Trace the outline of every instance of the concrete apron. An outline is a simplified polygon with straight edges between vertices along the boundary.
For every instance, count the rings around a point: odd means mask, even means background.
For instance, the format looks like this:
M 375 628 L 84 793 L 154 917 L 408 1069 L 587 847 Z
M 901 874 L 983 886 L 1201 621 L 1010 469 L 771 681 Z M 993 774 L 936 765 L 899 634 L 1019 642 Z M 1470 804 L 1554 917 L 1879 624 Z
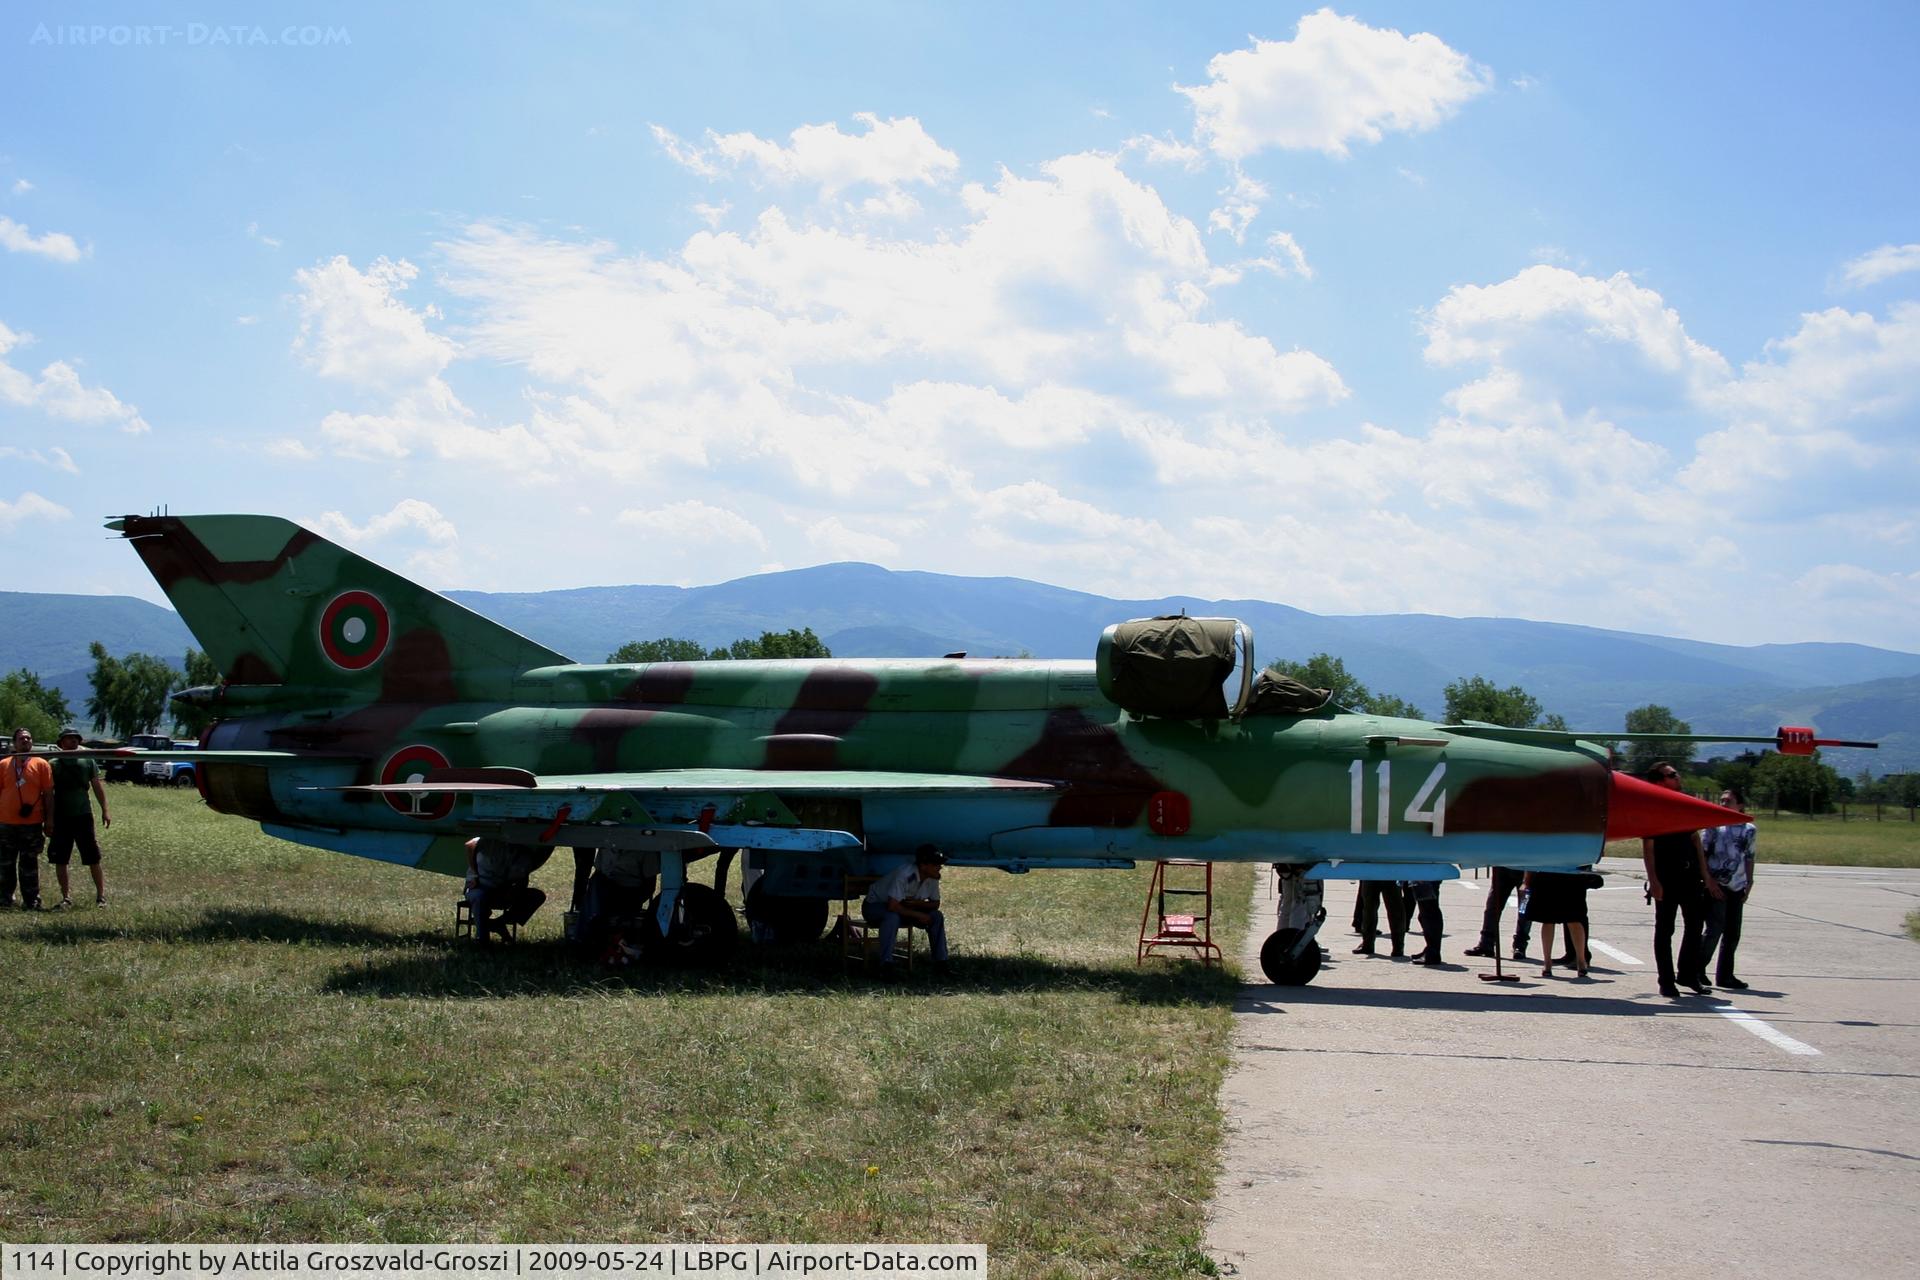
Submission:
M 1592 979 L 1540 978 L 1537 929 L 1521 983 L 1480 982 L 1492 964 L 1460 954 L 1477 939 L 1486 880 L 1443 885 L 1446 967 L 1429 969 L 1387 959 L 1351 956 L 1351 888 L 1331 890 L 1322 940 L 1333 956 L 1310 987 L 1267 985 L 1256 958 L 1275 913 L 1265 876 L 1255 888 L 1255 920 L 1242 963 L 1250 979 L 1236 1005 L 1233 1068 L 1221 1094 L 1230 1127 L 1206 1245 L 1226 1275 L 1273 1276 L 1486 1275 L 1888 1275 L 1920 1258 L 1920 946 L 1904 936 L 1903 916 L 1920 905 L 1920 871 L 1762 865 L 1748 910 L 1736 969 L 1752 990 L 1670 1000 L 1658 995 L 1639 863 L 1608 861 L 1609 887 L 1588 895 L 1594 939 L 1639 965 L 1595 949 Z

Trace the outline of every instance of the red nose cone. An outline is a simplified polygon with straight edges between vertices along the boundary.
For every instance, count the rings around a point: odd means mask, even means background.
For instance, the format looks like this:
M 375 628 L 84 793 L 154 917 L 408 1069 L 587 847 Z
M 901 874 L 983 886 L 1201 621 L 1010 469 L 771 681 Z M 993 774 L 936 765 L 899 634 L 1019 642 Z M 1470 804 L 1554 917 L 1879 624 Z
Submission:
M 1605 835 L 1606 840 L 1642 838 L 1752 821 L 1747 815 L 1623 773 L 1615 772 L 1611 776 Z

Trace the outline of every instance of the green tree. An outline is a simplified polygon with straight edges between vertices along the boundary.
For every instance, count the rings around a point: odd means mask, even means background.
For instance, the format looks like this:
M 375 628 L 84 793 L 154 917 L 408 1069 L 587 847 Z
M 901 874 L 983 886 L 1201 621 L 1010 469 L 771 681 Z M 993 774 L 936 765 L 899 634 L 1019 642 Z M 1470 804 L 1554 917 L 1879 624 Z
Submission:
M 176 685 L 179 690 L 220 684 L 222 678 L 217 663 L 201 650 L 189 649 L 183 658 L 184 672 Z M 172 706 L 175 732 L 180 736 L 198 738 L 215 717 L 211 710 L 175 702 Z
M 1540 703 L 1518 685 L 1502 690 L 1483 677 L 1476 675 L 1450 683 L 1444 690 L 1446 701 L 1445 717 L 1449 724 L 1472 720 L 1513 728 L 1540 727 L 1542 709 Z
M 38 708 L 50 719 L 63 723 L 70 721 L 74 717 L 65 696 L 59 689 L 44 685 L 37 674 L 22 667 L 5 675 L 4 683 L 11 696 L 28 701 Z
M 1664 759 L 1683 765 L 1691 761 L 1697 753 L 1697 744 L 1683 740 L 1663 740 L 1627 742 L 1623 769 L 1638 775 L 1658 760 Z M 1658 704 L 1650 704 L 1627 711 L 1623 728 L 1629 733 L 1684 734 L 1692 733 L 1690 724 L 1677 718 L 1669 708 Z
M 733 642 L 723 656 L 735 659 L 763 659 L 828 658 L 833 655 L 809 627 L 801 630 L 790 629 L 783 632 L 763 632 L 757 640 L 743 638 Z
M 94 667 L 88 678 L 93 691 L 86 704 L 95 729 L 107 729 L 120 738 L 149 731 L 158 724 L 170 692 L 174 689 L 181 674 L 158 657 L 136 652 L 121 658 L 112 657 L 98 641 L 89 645 Z
M 708 650 L 697 641 L 671 637 L 664 637 L 651 640 L 626 642 L 607 657 L 607 663 L 638 664 L 660 662 L 676 662 L 704 660 L 710 656 Z
M 696 641 L 670 637 L 652 640 L 627 642 L 607 657 L 609 663 L 646 663 L 650 662 L 746 659 L 829 658 L 832 653 L 809 627 L 778 632 L 766 631 L 757 638 L 739 638 L 726 647 L 708 650 Z
M 1283 659 L 1268 664 L 1267 670 L 1296 680 L 1310 688 L 1328 690 L 1333 703 L 1352 710 L 1375 715 L 1417 719 L 1424 718 L 1419 709 L 1405 700 L 1393 695 L 1373 692 L 1347 670 L 1342 659 L 1323 652 L 1315 654 L 1305 662 Z
M 1374 694 L 1368 700 L 1363 709 L 1370 714 L 1378 716 L 1422 720 L 1425 716 L 1421 709 L 1405 700 L 1393 695 L 1381 694 Z
M 1732 760 L 1720 764 L 1712 770 L 1712 777 L 1716 786 L 1721 789 L 1733 789 L 1750 798 L 1754 795 L 1754 772 L 1761 758 L 1758 753 L 1747 751 Z
M 0 733 L 10 737 L 14 730 L 23 727 L 28 729 L 38 743 L 52 743 L 59 730 L 71 717 L 65 698 L 58 690 L 45 687 L 34 672 L 21 668 L 0 677 Z
M 1342 659 L 1322 652 L 1315 654 L 1305 662 L 1283 659 L 1268 664 L 1267 670 L 1296 680 L 1310 688 L 1328 690 L 1332 701 L 1341 706 L 1356 709 L 1373 697 L 1370 690 L 1347 670 Z
M 1770 752 L 1763 755 L 1754 769 L 1752 780 L 1754 791 L 1761 799 L 1780 809 L 1809 813 L 1831 812 L 1837 791 L 1838 776 L 1834 770 L 1820 761 L 1817 752 L 1811 756 L 1790 756 Z

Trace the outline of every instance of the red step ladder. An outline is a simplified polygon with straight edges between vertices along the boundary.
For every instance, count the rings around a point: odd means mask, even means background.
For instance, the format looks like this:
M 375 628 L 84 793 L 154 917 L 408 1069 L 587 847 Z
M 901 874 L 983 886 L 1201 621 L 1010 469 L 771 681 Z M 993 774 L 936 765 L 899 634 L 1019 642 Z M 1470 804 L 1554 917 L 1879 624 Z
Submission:
M 1188 859 L 1170 859 L 1156 861 L 1143 912 L 1136 958 L 1137 967 L 1150 955 L 1165 948 L 1197 951 L 1204 966 L 1225 962 L 1221 949 L 1211 939 L 1212 862 Z M 1169 883 L 1169 869 L 1203 869 L 1199 887 L 1176 886 Z M 1168 911 L 1169 899 L 1200 898 L 1198 912 Z M 1172 878 L 1189 881 L 1194 878 L 1185 874 Z

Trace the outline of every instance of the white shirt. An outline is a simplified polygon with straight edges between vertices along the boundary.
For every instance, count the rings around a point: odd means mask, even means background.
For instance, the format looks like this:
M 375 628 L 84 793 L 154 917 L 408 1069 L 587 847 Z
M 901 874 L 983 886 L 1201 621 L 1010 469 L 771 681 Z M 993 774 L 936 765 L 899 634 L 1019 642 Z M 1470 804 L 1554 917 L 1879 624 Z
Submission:
M 864 900 L 865 904 L 883 909 L 889 900 L 905 901 L 916 898 L 926 899 L 938 904 L 940 897 L 938 878 L 921 878 L 917 864 L 908 862 L 883 875 L 869 890 Z

